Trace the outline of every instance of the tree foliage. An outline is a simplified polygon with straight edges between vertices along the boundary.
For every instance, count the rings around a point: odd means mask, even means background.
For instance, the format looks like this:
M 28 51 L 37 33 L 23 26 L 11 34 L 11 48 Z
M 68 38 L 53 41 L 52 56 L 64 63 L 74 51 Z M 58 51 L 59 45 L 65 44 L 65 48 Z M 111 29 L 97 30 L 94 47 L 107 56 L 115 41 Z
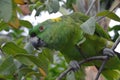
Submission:
M 48 11 L 50 15 L 52 13 L 60 12 L 64 15 L 68 11 L 71 12 L 79 11 L 86 14 L 87 15 L 91 16 L 94 15 L 106 17 L 120 22 L 120 18 L 113 12 L 119 5 L 119 0 L 96 0 L 65 0 L 67 1 L 61 0 L 0 0 L 0 31 L 4 30 L 5 31 L 7 32 L 7 35 L 0 33 L 0 80 L 23 80 L 21 79 L 30 80 L 44 80 L 42 79 L 49 80 L 55 80 L 57 76 L 59 76 L 60 73 L 65 70 L 68 65 L 63 57 L 60 52 L 53 51 L 46 48 L 42 49 L 42 51 L 39 51 L 35 50 L 29 41 L 29 35 L 25 36 L 23 34 L 25 31 L 22 29 L 25 28 L 29 29 L 33 27 L 33 26 L 30 22 L 25 20 L 21 20 L 19 16 L 21 15 L 26 16 L 24 15 L 28 15 L 34 10 L 36 10 L 36 12 L 35 16 L 39 16 L 42 11 Z M 84 78 L 81 76 L 72 74 L 71 72 L 71 75 L 67 76 L 67 80 L 71 80 L 69 79 L 75 80 L 75 76 L 78 78 L 81 77 L 82 80 Z M 116 40 L 116 36 L 118 36 L 118 32 L 120 29 L 117 27 L 115 26 L 111 29 L 109 29 L 115 31 L 114 41 Z M 83 26 L 83 27 L 87 25 L 88 23 L 89 22 L 85 22 Z M 91 32 L 92 29 L 87 29 L 87 32 Z M 81 74 L 79 75 L 85 75 L 83 74 L 79 73 Z M 21 7 L 26 7 L 26 9 L 24 8 Z M 81 3 L 77 3 L 80 2 L 81 1 Z M 90 5 L 91 9 L 89 7 Z M 57 57 L 57 58 L 54 57 L 58 56 Z M 118 4 L 113 4 L 116 3 Z

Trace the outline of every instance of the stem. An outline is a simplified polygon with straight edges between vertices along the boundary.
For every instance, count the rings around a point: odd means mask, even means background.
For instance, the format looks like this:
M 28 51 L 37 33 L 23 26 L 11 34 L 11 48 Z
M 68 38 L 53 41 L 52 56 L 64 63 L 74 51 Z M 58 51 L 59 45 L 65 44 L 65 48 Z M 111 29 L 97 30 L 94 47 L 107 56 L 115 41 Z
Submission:
M 94 4 L 95 4 L 96 0 L 93 0 L 91 4 L 90 5 L 90 6 L 85 14 L 88 15 Z
M 109 57 L 108 55 L 105 60 L 103 62 L 96 76 L 95 80 L 98 80 L 101 73 Z
M 111 49 L 114 50 L 117 46 L 120 41 L 120 35 L 115 42 Z
M 87 58 L 83 60 L 80 61 L 79 64 L 80 65 L 84 63 L 89 62 L 95 60 L 106 60 L 107 56 L 95 56 L 93 57 Z M 66 74 L 72 70 L 72 68 L 70 67 L 62 73 L 60 75 L 56 80 L 61 80 Z
M 98 3 L 97 7 L 97 11 L 99 14 L 100 10 L 100 0 L 97 0 L 97 5 Z

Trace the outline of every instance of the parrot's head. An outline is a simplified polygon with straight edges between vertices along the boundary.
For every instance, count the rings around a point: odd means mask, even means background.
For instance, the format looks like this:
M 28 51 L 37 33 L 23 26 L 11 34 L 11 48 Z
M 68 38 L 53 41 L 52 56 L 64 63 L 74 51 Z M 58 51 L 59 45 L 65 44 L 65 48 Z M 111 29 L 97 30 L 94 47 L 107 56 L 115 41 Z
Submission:
M 53 20 L 51 19 L 48 20 L 43 22 L 44 23 L 38 24 L 39 25 L 33 27 L 29 32 L 29 33 L 31 37 L 31 41 L 33 45 L 36 49 L 39 49 L 39 47 L 43 47 L 43 46 L 48 48 L 51 49 L 59 50 L 63 48 L 63 46 L 64 46 L 68 45 L 71 40 L 72 40 L 72 45 L 76 44 L 76 42 L 82 37 L 76 38 L 84 33 L 82 32 L 84 31 L 80 30 L 79 26 L 80 24 L 75 23 L 73 19 L 72 18 L 67 16 L 66 18 L 64 15 L 64 17 L 60 18 L 62 17 Z M 64 18 L 64 20 L 62 19 Z
M 34 47 L 34 48 L 39 49 L 41 47 L 48 47 L 52 48 L 50 47 L 55 48 L 53 47 L 54 45 L 54 44 L 57 40 L 58 39 L 54 37 L 59 37 L 55 35 L 57 35 L 57 32 L 56 32 L 58 28 L 57 26 L 56 28 L 56 23 L 55 22 L 51 20 L 48 20 L 44 22 L 35 26 L 31 29 L 29 30 L 30 40 L 30 41 Z
M 32 29 L 31 28 L 29 32 L 30 36 L 30 41 L 32 44 L 34 48 L 38 50 L 40 48 L 38 47 L 42 47 L 45 46 L 45 42 L 37 35 L 42 34 L 40 33 L 44 30 L 44 26 L 41 26 L 40 24 L 36 26 Z

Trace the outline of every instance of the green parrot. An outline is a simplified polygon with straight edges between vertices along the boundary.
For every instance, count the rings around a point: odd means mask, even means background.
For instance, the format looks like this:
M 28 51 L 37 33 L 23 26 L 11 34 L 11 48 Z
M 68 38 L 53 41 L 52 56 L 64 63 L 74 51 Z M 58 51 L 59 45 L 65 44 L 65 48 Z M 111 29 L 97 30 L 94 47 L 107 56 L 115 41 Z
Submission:
M 77 62 L 84 59 L 94 56 L 104 55 L 103 52 L 103 51 L 106 47 L 107 49 L 112 47 L 113 43 L 110 39 L 108 34 L 103 30 L 103 28 L 96 23 L 95 30 L 94 34 L 92 35 L 88 34 L 82 29 L 80 25 L 82 24 L 89 19 L 89 17 L 83 14 L 78 12 L 75 12 L 69 15 L 62 16 L 56 19 L 51 19 L 44 21 L 46 22 L 41 23 L 34 27 L 29 31 L 29 35 L 30 34 L 33 46 L 37 49 L 39 49 L 39 47 L 43 47 L 43 46 L 48 48 L 52 50 L 60 51 L 64 56 L 66 60 L 66 61 L 70 62 L 71 61 L 77 61 Z M 120 63 L 119 59 L 115 56 L 116 57 L 111 57 L 106 64 L 102 73 L 107 79 L 112 80 L 119 78 L 120 72 Z M 100 67 L 101 63 L 101 61 L 94 61 L 90 64 L 84 66 L 93 65 Z M 113 51 L 108 51 L 112 54 L 113 54 Z

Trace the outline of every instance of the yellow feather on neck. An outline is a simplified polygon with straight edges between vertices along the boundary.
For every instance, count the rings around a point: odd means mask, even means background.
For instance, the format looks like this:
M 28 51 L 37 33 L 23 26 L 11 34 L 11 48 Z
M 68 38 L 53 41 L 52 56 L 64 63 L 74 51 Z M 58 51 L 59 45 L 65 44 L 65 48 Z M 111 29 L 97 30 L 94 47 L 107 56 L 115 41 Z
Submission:
M 58 17 L 59 18 L 56 18 L 50 19 L 54 22 L 58 22 L 62 20 L 62 18 Z

